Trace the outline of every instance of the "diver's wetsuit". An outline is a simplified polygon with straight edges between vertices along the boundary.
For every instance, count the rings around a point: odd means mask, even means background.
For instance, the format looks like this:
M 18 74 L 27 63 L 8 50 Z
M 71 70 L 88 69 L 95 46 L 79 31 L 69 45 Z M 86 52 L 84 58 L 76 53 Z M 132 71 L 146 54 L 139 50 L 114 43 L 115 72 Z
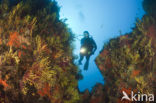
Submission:
M 94 54 L 95 50 L 96 52 L 97 46 L 95 42 L 92 38 L 88 37 L 88 38 L 85 37 L 81 39 L 81 49 L 82 47 L 85 48 L 87 51 L 86 52 L 82 54 L 83 53 L 80 53 L 80 57 L 79 64 L 81 64 L 82 59 L 83 61 L 84 56 L 86 56 L 86 61 L 85 65 L 88 65 L 89 61 L 91 55 Z

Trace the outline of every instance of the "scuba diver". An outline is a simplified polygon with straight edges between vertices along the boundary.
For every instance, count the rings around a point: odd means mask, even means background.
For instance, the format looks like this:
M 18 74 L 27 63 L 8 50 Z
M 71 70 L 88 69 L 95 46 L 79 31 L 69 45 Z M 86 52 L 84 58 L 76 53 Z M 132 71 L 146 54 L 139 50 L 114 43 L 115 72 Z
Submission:
M 80 54 L 79 65 L 82 65 L 81 61 L 82 61 L 85 55 L 86 59 L 86 62 L 84 66 L 84 70 L 87 70 L 88 68 L 90 56 L 94 54 L 97 48 L 97 46 L 95 42 L 92 37 L 91 38 L 88 31 L 84 31 L 83 33 L 84 37 L 81 39 L 81 43 Z

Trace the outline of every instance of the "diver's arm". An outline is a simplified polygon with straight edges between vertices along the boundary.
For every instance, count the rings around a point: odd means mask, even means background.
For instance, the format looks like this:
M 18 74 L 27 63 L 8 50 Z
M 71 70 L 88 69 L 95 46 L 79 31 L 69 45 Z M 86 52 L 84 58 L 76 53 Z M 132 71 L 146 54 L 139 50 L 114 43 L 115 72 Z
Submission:
M 92 38 L 93 44 L 94 48 L 93 46 L 93 53 L 92 51 L 93 55 L 97 49 L 97 46 L 94 40 Z
M 84 38 L 82 38 L 81 41 L 81 47 L 84 43 Z
M 97 50 L 97 46 L 95 42 L 94 41 L 95 45 L 94 52 Z

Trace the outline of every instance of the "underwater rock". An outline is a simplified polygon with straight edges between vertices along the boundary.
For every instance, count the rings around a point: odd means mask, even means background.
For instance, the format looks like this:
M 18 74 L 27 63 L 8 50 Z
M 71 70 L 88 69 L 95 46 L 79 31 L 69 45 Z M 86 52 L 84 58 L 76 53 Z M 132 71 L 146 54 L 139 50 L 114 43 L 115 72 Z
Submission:
M 117 38 L 113 39 L 112 39 L 104 46 L 99 55 L 96 59 L 96 64 L 97 64 L 105 79 L 106 83 L 103 87 L 107 91 L 103 91 L 106 97 L 109 102 L 116 103 L 120 103 L 131 102 L 126 100 L 121 101 L 122 96 L 123 96 L 122 92 L 124 91 L 128 94 L 130 94 L 132 90 L 135 93 L 141 92 L 142 93 L 151 93 L 155 95 L 156 95 L 156 91 L 155 87 L 156 83 L 156 64 L 155 66 L 156 58 L 156 41 L 155 43 L 156 35 L 156 28 L 155 7 L 155 0 L 144 0 L 143 5 L 147 13 L 143 18 L 136 23 L 136 27 L 133 29 L 132 33 L 126 34 Z M 106 100 L 102 100 L 104 101 L 99 103 L 107 103 Z M 96 91 L 91 94 L 92 95 L 97 92 Z M 102 93 L 99 95 L 103 95 Z
M 146 11 L 148 15 L 150 15 L 154 17 L 156 17 L 156 8 L 155 4 L 156 6 L 156 1 L 154 0 L 144 0 L 143 3 L 143 7 L 145 11 Z
M 67 28 L 65 23 L 59 19 L 59 8 L 55 0 L 0 0 L 0 54 L 0 90 L 0 103 L 54 103 L 74 103 L 79 102 L 80 98 L 77 87 L 77 81 L 76 77 L 78 73 L 78 69 L 75 65 L 73 61 L 74 56 L 72 55 L 73 49 L 72 45 L 73 39 L 73 33 Z

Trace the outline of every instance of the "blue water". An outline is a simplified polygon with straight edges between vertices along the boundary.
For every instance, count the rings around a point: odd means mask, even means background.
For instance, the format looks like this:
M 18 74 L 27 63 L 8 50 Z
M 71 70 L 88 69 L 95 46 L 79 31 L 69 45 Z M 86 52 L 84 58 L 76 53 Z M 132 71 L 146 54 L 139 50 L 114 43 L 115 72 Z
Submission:
M 83 31 L 88 30 L 93 37 L 95 41 L 97 44 L 97 50 L 94 56 L 91 56 L 90 60 L 89 69 L 86 71 L 83 70 L 83 65 L 78 67 L 82 70 L 83 80 L 79 80 L 78 85 L 78 87 L 81 92 L 87 89 L 91 90 L 95 85 L 96 83 L 100 83 L 104 84 L 104 78 L 101 74 L 94 61 L 99 52 L 102 48 L 105 42 L 106 43 L 110 39 L 115 37 L 120 36 L 121 32 L 123 34 L 131 32 L 133 27 L 135 26 L 136 18 L 140 18 L 140 20 L 145 13 L 142 7 L 142 1 L 144 0 L 57 0 L 60 6 L 61 6 L 60 13 L 60 17 L 63 19 L 67 18 L 69 20 L 65 21 L 75 34 L 77 36 L 82 35 Z M 76 40 L 74 46 L 75 47 L 74 54 L 79 56 L 80 42 L 77 38 Z M 84 58 L 83 63 L 84 65 L 85 59 L 85 58 Z M 81 37 L 77 37 L 80 39 L 81 39 Z M 76 62 L 77 64 L 77 59 Z
M 85 57 L 82 63 L 84 65 L 79 66 L 80 68 L 81 71 L 82 69 L 82 75 L 84 76 L 83 80 L 79 80 L 78 84 L 80 85 L 78 87 L 81 92 L 85 90 L 85 89 L 89 89 L 87 90 L 91 91 L 93 87 L 94 87 L 96 83 L 99 83 L 104 84 L 104 79 L 96 65 L 94 60 L 98 54 L 98 51 L 96 51 L 95 55 L 91 56 L 89 64 L 88 70 L 83 70 L 85 62 L 86 62 L 86 61 Z

